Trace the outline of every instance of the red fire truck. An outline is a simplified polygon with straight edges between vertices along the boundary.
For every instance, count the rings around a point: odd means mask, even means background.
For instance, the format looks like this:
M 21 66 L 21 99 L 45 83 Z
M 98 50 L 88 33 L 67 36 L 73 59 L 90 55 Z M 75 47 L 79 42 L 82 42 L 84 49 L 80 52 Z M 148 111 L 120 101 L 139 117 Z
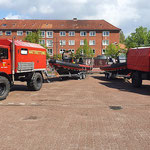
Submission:
M 41 46 L 38 44 L 36 44 L 24 42 L 14 40 L 0 39 L 0 100 L 1 100 L 5 99 L 8 95 L 10 88 L 14 83 L 14 81 L 26 81 L 27 83 L 28 88 L 31 90 L 37 91 L 41 89 L 43 81 L 43 74 L 46 69 L 46 49 Z

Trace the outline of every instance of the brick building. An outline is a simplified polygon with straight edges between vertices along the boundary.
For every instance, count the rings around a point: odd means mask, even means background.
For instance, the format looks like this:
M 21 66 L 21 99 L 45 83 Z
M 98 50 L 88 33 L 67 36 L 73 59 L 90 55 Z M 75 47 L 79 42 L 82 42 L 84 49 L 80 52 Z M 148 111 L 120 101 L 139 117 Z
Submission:
M 84 44 L 84 39 L 88 39 L 87 40 L 90 46 L 95 54 L 95 56 L 103 54 L 107 46 L 111 43 L 119 43 L 119 35 L 120 29 L 116 27 L 104 20 L 77 20 L 77 18 L 72 19 L 74 20 L 8 20 L 4 19 L 0 20 L 0 38 L 6 38 L 11 39 L 15 35 L 17 40 L 23 40 L 26 35 L 35 31 L 40 30 L 41 32 L 42 39 L 40 41 L 41 44 L 45 44 L 48 48 L 48 52 L 52 57 L 55 53 L 56 54 L 62 53 L 65 50 L 70 50 L 74 53 L 80 46 Z

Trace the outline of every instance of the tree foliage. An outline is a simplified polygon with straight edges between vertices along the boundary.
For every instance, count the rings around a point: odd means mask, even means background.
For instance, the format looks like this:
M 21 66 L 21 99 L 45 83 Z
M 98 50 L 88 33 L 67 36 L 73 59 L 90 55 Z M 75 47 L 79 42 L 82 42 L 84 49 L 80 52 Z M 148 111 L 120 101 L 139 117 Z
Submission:
M 41 38 L 39 29 L 37 32 L 33 32 L 28 34 L 25 38 L 24 40 L 32 43 L 37 43 L 38 45 Z
M 62 60 L 62 54 L 54 54 L 53 59 Z
M 92 58 L 94 55 L 93 51 L 89 45 L 88 44 L 87 40 L 85 39 L 84 41 L 84 45 L 79 47 L 76 52 L 75 57 L 78 58 L 84 57 L 87 58 Z
M 119 46 L 112 43 L 113 44 L 111 44 L 106 48 L 105 55 L 112 58 L 117 59 L 117 58 L 121 52 L 120 47 Z
M 132 33 L 126 38 L 125 43 L 126 47 L 129 48 L 140 47 L 145 46 L 149 46 L 150 44 L 150 31 L 148 31 L 148 29 L 144 27 L 140 26 L 139 28 L 136 28 L 135 33 Z
M 124 44 L 125 40 L 125 36 L 123 32 L 124 31 L 120 31 L 120 40 L 119 38 L 120 43 Z

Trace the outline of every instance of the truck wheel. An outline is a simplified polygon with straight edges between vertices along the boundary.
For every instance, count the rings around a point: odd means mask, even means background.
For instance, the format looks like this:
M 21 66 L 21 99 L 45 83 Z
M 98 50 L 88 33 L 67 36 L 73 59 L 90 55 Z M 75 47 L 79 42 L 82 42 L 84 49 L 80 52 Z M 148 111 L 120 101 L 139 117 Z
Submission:
M 137 87 L 135 88 L 141 87 L 142 83 L 142 79 L 140 73 L 136 72 L 135 71 L 132 75 L 132 83 L 133 87 Z
M 0 100 L 2 100 L 6 99 L 7 95 L 8 96 L 10 89 L 10 83 L 6 77 L 2 77 L 1 75 L 0 80 Z
M 31 78 L 31 80 L 27 82 L 27 87 L 28 85 L 29 90 L 38 91 L 41 89 L 43 81 L 42 75 L 40 73 L 36 73 L 32 76 L 34 76 L 32 80 Z

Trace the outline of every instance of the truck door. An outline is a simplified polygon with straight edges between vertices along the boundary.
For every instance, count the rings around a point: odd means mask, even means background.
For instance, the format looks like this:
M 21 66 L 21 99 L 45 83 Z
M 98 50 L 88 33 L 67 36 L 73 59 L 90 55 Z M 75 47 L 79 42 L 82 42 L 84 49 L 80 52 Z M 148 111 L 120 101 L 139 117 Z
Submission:
M 5 48 L 7 47 L 0 47 L 0 72 L 4 72 L 8 74 L 11 74 L 11 61 L 10 52 L 10 48 L 9 47 Z

